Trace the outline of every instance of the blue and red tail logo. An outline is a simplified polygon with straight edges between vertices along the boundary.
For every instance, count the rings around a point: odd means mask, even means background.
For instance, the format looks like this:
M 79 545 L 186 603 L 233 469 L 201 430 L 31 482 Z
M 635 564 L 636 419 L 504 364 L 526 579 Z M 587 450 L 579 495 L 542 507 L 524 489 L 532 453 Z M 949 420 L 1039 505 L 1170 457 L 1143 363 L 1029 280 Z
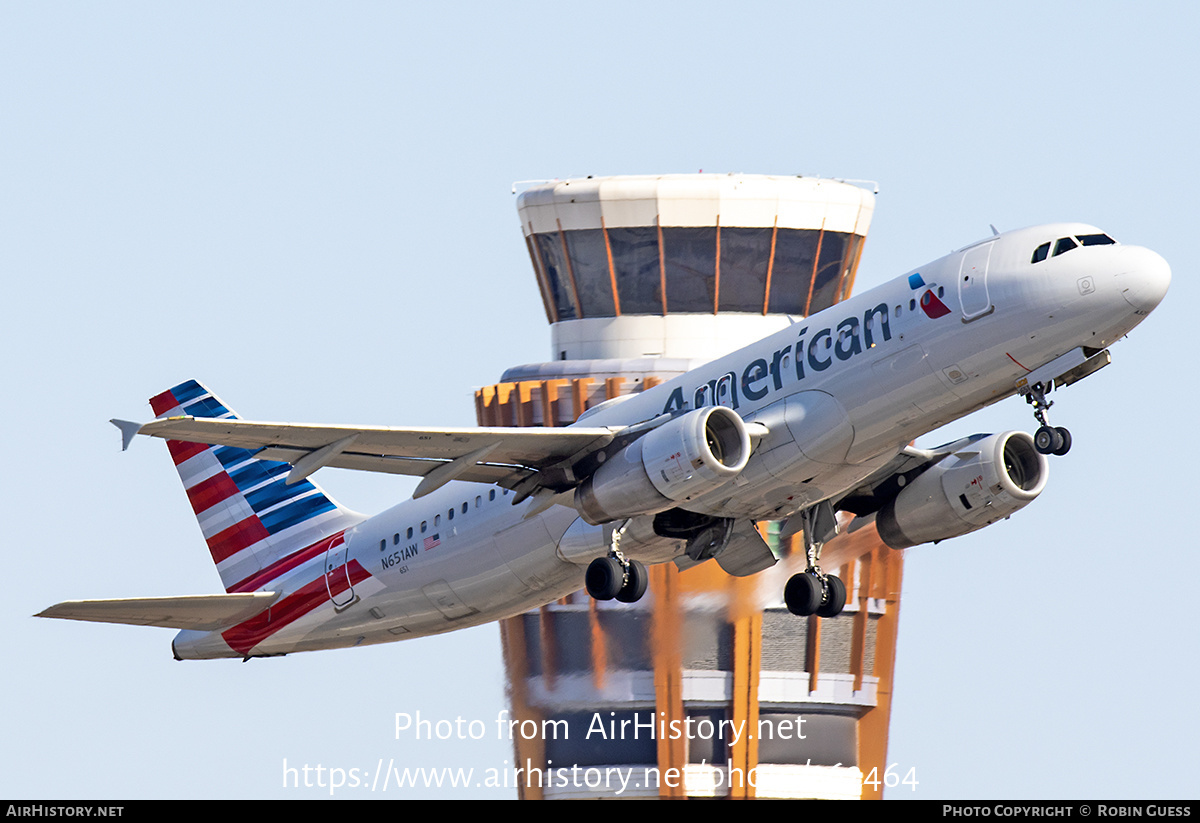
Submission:
M 288 484 L 289 464 L 257 459 L 255 453 L 247 449 L 168 440 L 168 447 L 226 590 L 231 592 L 264 585 L 263 571 L 271 568 L 277 572 L 307 549 L 317 552 L 319 542 L 336 535 L 363 519 L 339 506 L 309 479 Z M 236 415 L 205 387 L 195 381 L 187 381 L 150 399 L 157 418 L 188 414 L 195 417 L 237 419 Z M 320 553 L 329 547 L 320 545 Z
M 914 273 L 908 277 L 910 288 L 915 291 L 924 288 L 925 290 L 920 296 L 918 301 L 921 308 L 929 318 L 935 319 L 951 313 L 950 309 L 935 293 L 936 284 L 927 285 L 919 273 Z

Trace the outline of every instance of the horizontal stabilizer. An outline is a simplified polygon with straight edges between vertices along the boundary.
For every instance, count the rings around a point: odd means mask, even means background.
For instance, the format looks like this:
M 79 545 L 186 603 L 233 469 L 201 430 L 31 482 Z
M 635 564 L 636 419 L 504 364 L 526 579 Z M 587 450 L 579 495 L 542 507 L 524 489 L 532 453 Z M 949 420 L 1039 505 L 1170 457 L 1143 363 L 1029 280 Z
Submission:
M 229 627 L 261 612 L 279 597 L 278 592 L 254 592 L 248 593 L 197 595 L 189 596 L 67 601 L 50 607 L 34 616 L 42 617 L 208 631 Z
M 112 419 L 109 421 L 121 431 L 122 441 L 122 451 L 127 450 L 133 439 L 141 428 L 142 424 L 137 422 L 118 419 Z

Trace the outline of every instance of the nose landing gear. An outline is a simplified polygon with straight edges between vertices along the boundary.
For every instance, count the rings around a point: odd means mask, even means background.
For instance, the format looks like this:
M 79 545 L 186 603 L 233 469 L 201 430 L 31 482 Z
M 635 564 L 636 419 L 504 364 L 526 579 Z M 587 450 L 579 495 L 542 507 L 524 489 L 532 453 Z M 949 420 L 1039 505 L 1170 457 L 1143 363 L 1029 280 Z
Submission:
M 1026 402 L 1033 406 L 1035 417 L 1040 425 L 1034 436 L 1035 449 L 1041 454 L 1063 456 L 1071 449 L 1072 441 L 1070 432 L 1065 427 L 1053 427 L 1048 424 L 1045 413 L 1054 403 L 1046 399 L 1045 393 L 1048 387 L 1039 381 L 1028 387 L 1025 393 Z

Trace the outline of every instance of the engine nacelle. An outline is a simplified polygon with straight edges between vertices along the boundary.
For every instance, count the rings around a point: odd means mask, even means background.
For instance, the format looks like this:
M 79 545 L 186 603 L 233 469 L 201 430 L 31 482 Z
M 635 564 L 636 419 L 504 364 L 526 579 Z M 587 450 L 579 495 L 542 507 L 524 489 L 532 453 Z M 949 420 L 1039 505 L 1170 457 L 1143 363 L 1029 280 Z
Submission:
M 1048 474 L 1048 459 L 1036 451 L 1032 436 L 1025 432 L 1013 431 L 988 436 L 955 452 L 921 474 L 880 510 L 876 518 L 879 535 L 894 550 L 951 538 L 974 531 L 1012 514 L 1034 500 L 1045 487 Z
M 715 406 L 692 411 L 664 423 L 632 443 L 608 460 L 576 489 L 575 505 L 585 520 L 594 525 L 623 518 L 663 511 L 724 484 L 744 469 L 750 457 L 751 447 L 745 424 L 737 413 L 727 407 Z

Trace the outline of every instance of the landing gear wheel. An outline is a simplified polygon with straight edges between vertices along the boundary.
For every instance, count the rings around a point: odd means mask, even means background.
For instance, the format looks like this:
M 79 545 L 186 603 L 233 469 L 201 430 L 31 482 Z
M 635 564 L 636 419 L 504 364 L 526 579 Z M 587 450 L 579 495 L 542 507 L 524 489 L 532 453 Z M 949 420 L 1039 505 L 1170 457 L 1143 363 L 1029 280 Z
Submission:
M 624 581 L 624 573 L 620 562 L 611 556 L 594 559 L 589 565 L 585 574 L 585 587 L 589 595 L 597 600 L 611 600 L 621 592 Z
M 1034 407 L 1034 415 L 1040 425 L 1034 436 L 1035 448 L 1040 454 L 1062 456 L 1071 449 L 1072 439 L 1069 431 L 1063 427 L 1053 427 L 1047 422 L 1046 412 L 1053 402 L 1046 400 L 1045 394 L 1052 386 L 1038 382 L 1029 387 L 1025 395 L 1026 401 Z
M 1064 442 L 1066 440 L 1060 432 L 1066 429 L 1057 429 L 1048 425 L 1043 425 L 1036 432 L 1034 436 L 1035 448 L 1038 452 L 1044 455 L 1065 453 Z M 1069 441 L 1067 441 L 1066 448 L 1069 448 Z
M 846 589 L 844 584 L 837 576 L 829 575 L 826 578 L 825 597 L 824 601 L 816 611 L 817 616 L 824 618 L 829 618 L 840 614 L 846 604 Z
M 785 586 L 784 597 L 788 610 L 793 614 L 800 616 L 807 616 L 816 613 L 823 601 L 823 588 L 819 579 L 814 575 L 806 573 L 801 573 L 792 576 Z
M 614 598 L 618 601 L 628 603 L 638 602 L 645 593 L 648 585 L 648 572 L 643 564 L 635 560 L 630 560 L 626 576 L 626 581 Z
M 1063 456 L 1070 450 L 1072 443 L 1071 433 L 1065 427 L 1056 427 L 1055 431 L 1059 434 L 1061 441 L 1060 447 L 1053 449 L 1053 454 L 1057 456 Z

